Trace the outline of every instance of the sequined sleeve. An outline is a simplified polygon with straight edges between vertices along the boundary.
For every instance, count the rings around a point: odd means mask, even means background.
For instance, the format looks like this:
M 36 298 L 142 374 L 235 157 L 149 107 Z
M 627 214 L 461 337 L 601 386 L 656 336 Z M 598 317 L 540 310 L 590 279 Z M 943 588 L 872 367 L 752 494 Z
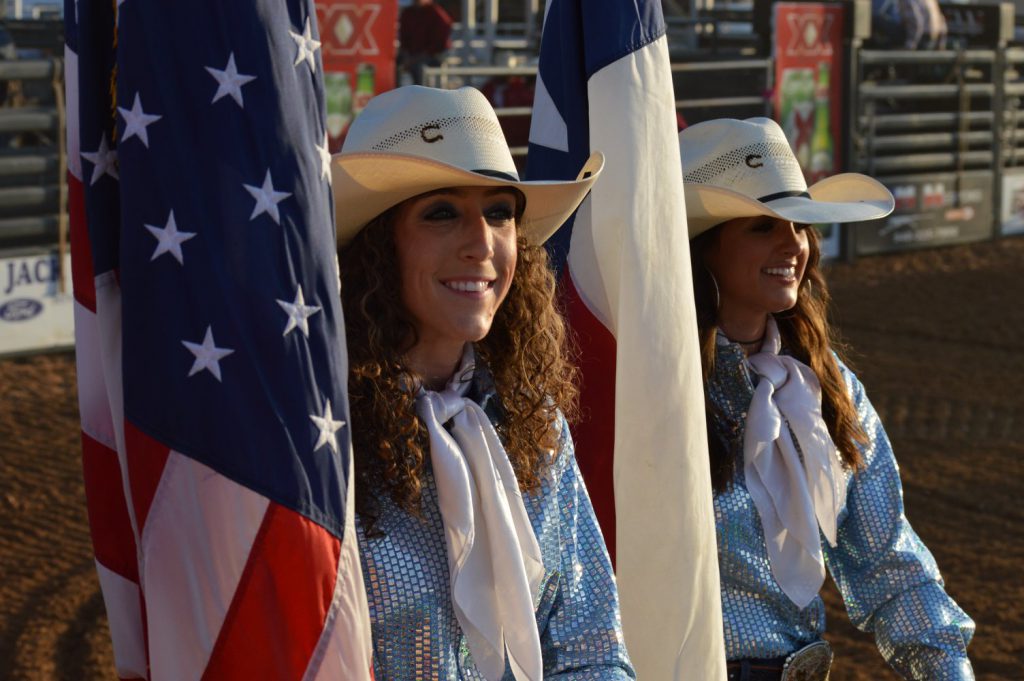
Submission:
M 842 367 L 868 443 L 861 449 L 867 467 L 855 475 L 849 487 L 846 510 L 841 519 L 837 548 L 824 545 L 827 565 L 844 599 L 851 621 L 861 630 L 874 633 L 878 649 L 891 666 L 907 678 L 934 681 L 958 681 L 975 679 L 965 650 L 974 632 L 974 623 L 946 592 L 934 559 L 905 517 L 898 469 L 888 437 L 860 382 L 848 369 Z
M 538 616 L 544 660 L 544 678 L 568 681 L 595 681 L 636 679 L 627 655 L 622 632 L 617 590 L 608 554 L 588 495 L 574 456 L 573 444 L 564 420 L 561 452 L 552 472 L 555 479 L 558 507 L 548 511 L 559 514 L 559 565 L 556 573 L 551 574 L 542 592 Z

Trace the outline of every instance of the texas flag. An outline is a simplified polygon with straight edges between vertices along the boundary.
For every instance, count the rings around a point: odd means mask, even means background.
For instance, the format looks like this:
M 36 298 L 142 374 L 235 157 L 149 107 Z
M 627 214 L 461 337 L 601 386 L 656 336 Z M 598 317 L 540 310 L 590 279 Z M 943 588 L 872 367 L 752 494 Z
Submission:
M 173 681 L 208 679 L 371 679 L 370 631 L 353 521 L 345 339 L 338 287 L 321 60 L 312 0 L 256 0 L 242 4 L 209 0 L 65 0 L 67 136 L 77 358 L 85 486 L 97 570 L 109 622 L 118 677 Z
M 725 667 L 716 546 L 701 375 L 673 91 L 663 15 L 658 0 L 550 0 L 546 9 L 528 158 L 529 179 L 572 179 L 592 149 L 606 154 L 606 170 L 574 218 L 549 243 L 566 299 L 567 313 L 582 352 L 582 421 L 574 430 L 577 456 L 616 567 L 626 641 L 640 679 L 725 679 Z

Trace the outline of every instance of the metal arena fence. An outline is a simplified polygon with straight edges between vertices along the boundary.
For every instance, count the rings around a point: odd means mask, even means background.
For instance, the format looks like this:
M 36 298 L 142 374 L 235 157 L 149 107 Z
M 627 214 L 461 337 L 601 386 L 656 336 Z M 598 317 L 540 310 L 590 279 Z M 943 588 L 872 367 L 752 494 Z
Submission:
M 856 256 L 969 242 L 1024 232 L 1024 48 L 1014 46 L 1014 7 L 1007 3 L 942 4 L 951 32 L 945 49 L 899 50 L 870 48 L 871 28 L 870 3 L 857 0 L 837 4 L 845 5 L 847 21 L 842 45 L 844 68 L 841 101 L 831 103 L 841 109 L 843 136 L 834 142 L 842 151 L 842 170 L 862 172 L 883 181 L 896 196 L 896 212 L 885 220 L 846 226 L 823 226 L 825 255 L 852 261 Z M 719 9 L 697 18 L 670 20 L 669 35 L 678 37 L 679 46 L 670 45 L 677 112 L 687 125 L 719 117 L 774 116 L 776 58 L 772 56 L 770 2 L 747 10 Z M 530 105 L 504 106 L 500 83 L 526 79 L 532 87 L 537 67 L 443 65 L 425 70 L 425 84 L 443 88 L 474 84 L 490 96 L 519 164 L 525 155 Z
M 847 16 L 842 42 L 842 96 L 830 105 L 841 110 L 843 135 L 833 141 L 840 152 L 842 169 L 866 173 L 885 183 L 896 197 L 896 211 L 887 219 L 859 225 L 822 226 L 824 255 L 851 260 L 859 256 L 1024 234 L 1024 48 L 1015 44 L 1014 8 L 1009 4 L 941 4 L 951 30 L 946 49 L 908 51 L 872 48 L 870 1 L 841 0 Z M 31 22 L 19 27 L 18 45 L 32 44 L 40 58 L 0 61 L 0 287 L 0 355 L 24 350 L 5 342 L 17 334 L 7 332 L 32 315 L 68 304 L 68 235 L 63 66 L 59 48 L 59 26 Z M 682 125 L 720 117 L 773 116 L 778 63 L 772 43 L 771 2 L 742 8 L 705 9 L 699 16 L 669 19 L 668 26 L 677 111 Z M 492 101 L 518 164 L 525 162 L 536 67 L 446 64 L 425 70 L 425 84 L 445 88 L 471 85 L 481 88 Z M 26 341 L 31 348 L 69 344 L 68 335 L 47 329 L 44 339 Z
M 63 60 L 57 57 L 31 60 L 0 61 L 0 88 L 5 94 L 8 105 L 0 109 L 0 248 L 5 249 L 57 244 L 63 247 L 66 237 L 66 147 L 64 143 Z
M 845 169 L 864 172 L 885 182 L 897 193 L 898 214 L 885 228 L 900 235 L 888 241 L 867 237 L 864 227 L 848 230 L 839 250 L 844 257 L 950 242 L 976 240 L 1024 230 L 1024 182 L 1024 76 L 1024 49 L 1012 46 L 1012 5 L 971 6 L 981 14 L 967 22 L 988 46 L 963 45 L 957 49 L 907 51 L 866 49 L 862 43 L 870 34 L 870 21 L 864 22 L 865 2 L 849 3 L 851 30 L 847 44 L 845 101 L 839 103 L 847 117 L 842 145 Z M 6 106 L 0 110 L 0 251 L 55 246 L 63 252 L 66 242 L 66 161 L 63 140 L 62 59 L 52 58 L 0 62 L 0 89 L 6 90 Z M 744 117 L 773 114 L 774 60 L 763 38 L 772 31 L 752 10 L 720 9 L 695 18 L 670 20 L 670 31 L 682 44 L 673 50 L 673 74 L 679 114 L 688 124 L 721 116 Z M 502 102 L 502 85 L 518 78 L 532 88 L 536 66 L 444 65 L 425 70 L 426 84 L 445 88 L 471 84 L 489 91 L 518 161 L 524 159 L 532 99 Z M 947 192 L 943 204 L 952 218 L 970 214 L 970 222 L 955 229 L 928 224 L 946 218 L 928 218 L 925 211 L 911 211 L 910 186 L 916 187 L 918 208 L 938 207 L 937 187 Z M 969 208 L 957 213 L 965 198 L 971 199 Z M 750 30 L 736 30 L 746 22 Z

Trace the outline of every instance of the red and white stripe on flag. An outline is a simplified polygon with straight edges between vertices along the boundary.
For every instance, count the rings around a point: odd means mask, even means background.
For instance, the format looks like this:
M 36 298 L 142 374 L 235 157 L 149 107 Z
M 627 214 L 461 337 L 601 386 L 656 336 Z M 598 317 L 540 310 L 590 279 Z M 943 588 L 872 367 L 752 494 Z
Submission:
M 574 430 L 578 459 L 614 557 L 626 643 L 640 679 L 726 679 L 715 532 L 701 374 L 671 70 L 660 4 L 619 0 L 552 0 L 547 7 L 531 133 L 529 178 L 565 177 L 591 150 L 605 153 L 606 168 L 572 223 L 563 275 L 569 322 L 580 337 L 583 419 Z
M 107 612 L 119 679 L 372 679 L 372 649 L 364 587 L 353 523 L 353 495 L 341 489 L 343 527 L 329 529 L 287 505 L 150 436 L 127 416 L 132 405 L 125 404 L 127 377 L 124 367 L 129 348 L 124 323 L 126 312 L 119 261 L 96 252 L 96 244 L 120 244 L 129 258 L 128 240 L 120 238 L 119 217 L 131 214 L 120 202 L 118 168 L 105 153 L 117 149 L 109 129 L 83 129 L 82 121 L 111 110 L 109 82 L 92 78 L 106 54 L 82 56 L 80 47 L 91 50 L 98 22 L 122 2 L 71 0 L 65 4 L 68 40 L 65 52 L 69 200 L 75 305 L 75 330 L 84 481 L 98 576 Z M 185 137 L 164 141 L 186 163 L 210 163 L 210 154 Z M 184 381 L 193 358 L 174 337 L 167 346 L 186 353 L 153 359 L 179 367 Z M 350 445 L 344 438 L 342 483 L 352 479 Z M 311 426 L 291 433 L 298 440 L 316 439 L 316 429 Z M 330 487 L 333 479 L 305 478 L 307 485 Z M 203 85 L 218 84 L 201 69 L 196 80 Z M 114 211 L 104 211 L 103 200 L 115 196 Z M 161 144 L 152 133 L 144 149 Z M 148 261 L 154 243 L 144 243 Z M 141 224 L 125 226 L 145 233 Z M 182 80 L 196 75 L 182 71 Z

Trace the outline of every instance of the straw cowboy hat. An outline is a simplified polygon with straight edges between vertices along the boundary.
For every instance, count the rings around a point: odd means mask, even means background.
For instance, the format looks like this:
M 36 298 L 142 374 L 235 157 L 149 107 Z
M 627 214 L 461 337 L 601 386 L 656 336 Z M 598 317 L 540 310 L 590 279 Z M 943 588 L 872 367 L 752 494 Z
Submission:
M 772 119 L 752 118 L 747 120 L 719 119 L 700 123 L 684 129 L 679 135 L 689 236 L 691 239 L 714 226 L 735 218 L 765 215 L 803 224 L 856 222 L 881 218 L 892 212 L 895 202 L 888 189 L 876 180 L 858 173 L 845 173 L 826 178 L 808 188 L 798 162 L 781 128 Z
M 468 86 L 454 91 L 407 85 L 374 97 L 352 124 L 341 152 L 332 158 L 332 175 L 338 243 L 344 246 L 366 223 L 395 205 L 420 194 L 448 187 L 507 187 L 519 190 L 526 197 L 525 210 L 517 225 L 520 233 L 532 244 L 541 245 L 570 217 L 592 186 L 604 165 L 603 155 L 596 152 L 589 157 L 575 181 L 520 181 L 509 149 L 493 109 L 482 93 Z

